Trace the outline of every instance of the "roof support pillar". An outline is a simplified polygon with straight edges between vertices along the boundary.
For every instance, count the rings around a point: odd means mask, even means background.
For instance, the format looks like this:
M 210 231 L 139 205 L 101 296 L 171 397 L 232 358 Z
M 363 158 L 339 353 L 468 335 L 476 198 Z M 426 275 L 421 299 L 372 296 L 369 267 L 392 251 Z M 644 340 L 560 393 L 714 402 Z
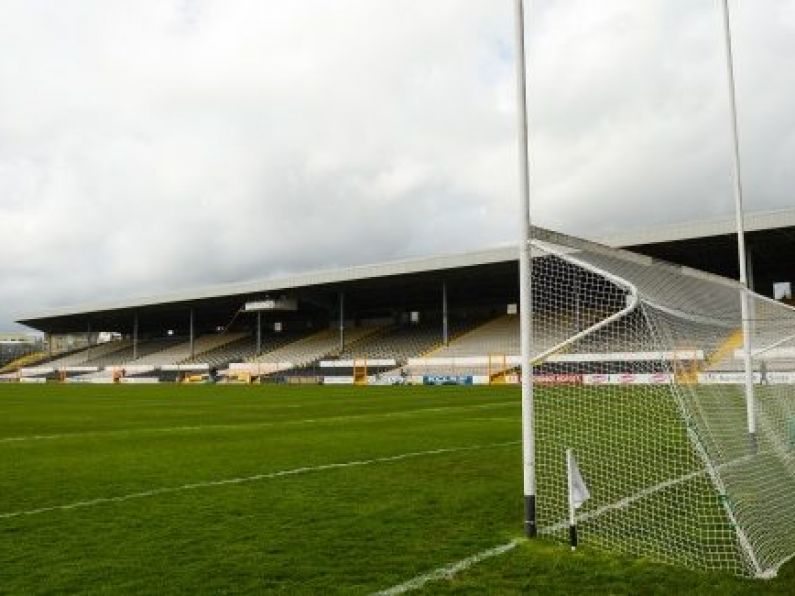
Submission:
M 87 347 L 86 352 L 85 362 L 89 361 L 91 357 L 91 325 L 90 320 L 87 325 L 86 340 Z
M 755 282 L 754 275 L 753 258 L 754 248 L 752 244 L 748 243 L 746 246 L 746 269 L 749 289 L 753 292 L 755 292 Z
M 260 354 L 262 350 L 262 312 L 257 310 L 256 335 L 256 353 Z
M 195 324 L 195 312 L 193 308 L 191 308 L 189 318 L 189 331 L 190 353 L 190 357 L 192 361 L 195 356 L 195 332 L 194 328 Z
M 339 293 L 339 348 L 340 352 L 344 351 L 345 345 L 345 322 L 344 299 L 344 294 L 341 290 Z
M 136 310 L 133 317 L 132 349 L 132 359 L 135 360 L 138 358 L 138 338 L 139 326 L 138 313 Z
M 449 323 L 447 283 L 443 280 L 442 285 L 442 341 L 445 346 L 449 345 Z

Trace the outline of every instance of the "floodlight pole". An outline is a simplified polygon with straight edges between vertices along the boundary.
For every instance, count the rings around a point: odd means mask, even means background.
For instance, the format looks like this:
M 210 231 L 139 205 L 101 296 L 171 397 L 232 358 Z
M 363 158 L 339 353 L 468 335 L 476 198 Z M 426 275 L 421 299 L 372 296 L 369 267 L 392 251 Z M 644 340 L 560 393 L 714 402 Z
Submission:
M 730 19 L 728 0 L 722 0 L 721 4 L 723 20 L 731 123 L 733 168 L 732 172 L 738 247 L 740 283 L 743 287 L 741 295 L 741 308 L 743 343 L 743 356 L 745 375 L 745 389 L 748 433 L 752 451 L 756 452 L 756 413 L 751 352 L 752 346 L 749 293 L 749 285 L 744 228 L 742 186 L 740 162 L 736 98 Z
M 525 531 L 528 537 L 537 536 L 536 511 L 536 498 L 534 416 L 532 365 L 532 273 L 530 201 L 529 184 L 529 161 L 524 28 L 524 0 L 515 0 L 516 67 L 518 131 L 520 202 L 520 228 L 521 232 L 519 248 L 521 368 L 523 482 L 525 512 Z

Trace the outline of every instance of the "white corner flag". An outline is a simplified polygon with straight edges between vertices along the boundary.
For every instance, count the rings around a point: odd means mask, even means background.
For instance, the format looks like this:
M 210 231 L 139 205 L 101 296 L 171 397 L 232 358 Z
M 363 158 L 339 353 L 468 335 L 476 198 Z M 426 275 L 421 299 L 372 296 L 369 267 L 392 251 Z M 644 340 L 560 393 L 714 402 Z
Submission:
M 566 452 L 569 506 L 569 528 L 570 542 L 572 550 L 576 550 L 577 544 L 576 511 L 590 498 L 590 493 L 583 479 L 578 467 L 574 454 L 573 449 L 569 448 Z

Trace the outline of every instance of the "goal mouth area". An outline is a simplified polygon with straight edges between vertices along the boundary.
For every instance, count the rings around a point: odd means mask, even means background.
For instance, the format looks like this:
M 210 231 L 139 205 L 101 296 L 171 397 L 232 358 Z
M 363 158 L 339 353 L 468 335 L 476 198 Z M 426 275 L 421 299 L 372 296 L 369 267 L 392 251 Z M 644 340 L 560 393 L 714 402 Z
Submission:
M 738 282 L 535 227 L 532 244 L 533 360 L 535 407 L 538 528 L 544 533 L 566 541 L 565 483 L 562 453 L 573 447 L 593 497 L 579 513 L 578 531 L 582 542 L 698 569 L 726 571 L 747 577 L 770 578 L 795 552 L 795 505 L 785 495 L 795 494 L 795 308 L 750 292 Z M 749 301 L 751 358 L 757 387 L 752 409 L 757 424 L 750 436 L 744 380 L 742 299 Z

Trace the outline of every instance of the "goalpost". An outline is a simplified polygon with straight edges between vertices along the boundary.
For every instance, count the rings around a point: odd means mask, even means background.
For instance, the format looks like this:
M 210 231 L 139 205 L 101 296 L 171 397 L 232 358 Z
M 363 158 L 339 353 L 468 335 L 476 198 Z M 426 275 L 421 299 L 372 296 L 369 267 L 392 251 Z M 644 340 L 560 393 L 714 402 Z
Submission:
M 795 310 L 749 291 L 746 272 L 739 149 L 728 0 L 722 1 L 732 132 L 734 192 L 740 276 L 738 283 L 531 228 L 523 0 L 515 0 L 516 65 L 521 233 L 519 247 L 521 339 L 523 479 L 526 535 L 553 534 L 566 527 L 561 455 L 574 448 L 594 489 L 578 525 L 594 542 L 664 561 L 758 577 L 770 577 L 795 554 L 795 364 Z M 533 381 L 535 372 L 548 381 L 536 390 Z M 754 388 L 755 369 L 764 388 Z
M 540 534 L 566 540 L 568 524 L 565 453 L 572 448 L 592 496 L 578 512 L 577 529 L 582 542 L 694 568 L 720 570 L 753 577 L 770 577 L 795 551 L 795 385 L 795 309 L 752 293 L 740 283 L 533 227 L 533 372 L 541 381 L 533 388 L 537 525 Z M 756 450 L 748 449 L 745 389 L 745 353 L 741 339 L 744 320 L 741 296 L 756 315 L 750 333 L 752 367 L 756 372 Z M 573 332 L 571 321 L 581 315 L 581 331 Z

